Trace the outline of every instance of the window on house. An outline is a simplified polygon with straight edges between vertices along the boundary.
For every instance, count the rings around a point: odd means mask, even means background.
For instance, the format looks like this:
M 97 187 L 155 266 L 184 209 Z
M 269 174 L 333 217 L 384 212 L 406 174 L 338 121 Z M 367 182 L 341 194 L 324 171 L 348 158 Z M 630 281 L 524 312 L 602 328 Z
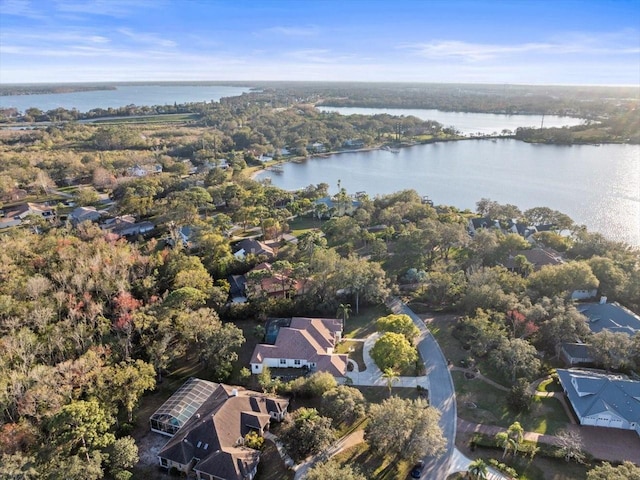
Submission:
M 297 359 L 295 361 L 294 359 L 294 364 L 297 365 L 301 365 L 301 360 Z
M 280 359 L 279 362 L 281 365 L 285 365 L 286 363 L 286 359 Z
M 161 465 L 164 466 L 168 466 L 168 460 L 164 458 L 161 458 L 160 461 L 161 461 Z

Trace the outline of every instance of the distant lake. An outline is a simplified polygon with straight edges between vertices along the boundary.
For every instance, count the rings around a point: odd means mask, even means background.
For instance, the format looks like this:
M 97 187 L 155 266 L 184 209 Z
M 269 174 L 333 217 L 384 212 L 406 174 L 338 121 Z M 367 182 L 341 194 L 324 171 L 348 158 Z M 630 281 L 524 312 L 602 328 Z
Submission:
M 313 158 L 300 163 L 284 163 L 282 173 L 261 172 L 256 179 L 271 178 L 272 184 L 283 189 L 293 190 L 324 182 L 330 185 L 332 193 L 336 193 L 338 179 L 350 194 L 364 190 L 372 197 L 405 189 L 414 189 L 421 195 L 427 195 L 437 204 L 451 205 L 459 208 L 475 210 L 475 203 L 483 197 L 503 203 L 513 204 L 524 210 L 538 206 L 546 206 L 567 214 L 577 223 L 586 225 L 590 231 L 600 232 L 609 238 L 640 246 L 640 145 L 581 145 L 565 146 L 530 144 L 511 139 L 493 140 L 468 140 L 420 145 L 402 149 L 397 153 L 381 150 L 337 154 L 322 158 Z
M 152 85 L 136 85 L 134 86 L 116 86 L 116 90 L 100 90 L 66 93 L 0 96 L 0 108 L 14 107 L 23 113 L 26 109 L 34 107 L 46 111 L 61 107 L 68 109 L 76 108 L 79 112 L 85 112 L 97 108 L 117 108 L 133 104 L 137 106 L 169 105 L 196 102 L 203 102 L 218 101 L 223 97 L 237 96 L 250 91 L 249 87 L 223 86 Z
M 325 112 L 335 112 L 345 115 L 357 114 L 365 115 L 388 114 L 398 116 L 414 116 L 420 119 L 437 121 L 446 127 L 454 127 L 465 135 L 480 133 L 485 134 L 500 133 L 505 129 L 513 131 L 519 127 L 532 127 L 539 128 L 542 123 L 542 115 L 515 115 L 480 113 L 452 112 L 429 109 L 366 108 L 352 107 L 337 107 L 319 106 L 319 110 Z M 544 115 L 544 127 L 558 127 L 580 125 L 585 121 L 578 118 L 549 115 Z

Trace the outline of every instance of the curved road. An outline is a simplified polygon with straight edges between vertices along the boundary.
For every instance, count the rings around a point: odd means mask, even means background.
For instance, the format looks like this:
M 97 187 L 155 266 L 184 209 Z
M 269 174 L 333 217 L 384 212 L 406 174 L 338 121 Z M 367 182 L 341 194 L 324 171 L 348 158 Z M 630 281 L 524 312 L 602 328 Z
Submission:
M 387 306 L 395 313 L 401 313 L 410 316 L 422 334 L 422 339 L 418 345 L 418 349 L 426 366 L 430 387 L 429 396 L 430 404 L 441 412 L 440 425 L 447 441 L 445 453 L 438 458 L 428 457 L 425 461 L 425 466 L 421 479 L 438 480 L 444 479 L 448 476 L 455 447 L 455 441 L 457 416 L 455 392 L 452 378 L 449 371 L 446 360 L 438 344 L 421 319 L 409 308 L 396 297 L 387 302 Z

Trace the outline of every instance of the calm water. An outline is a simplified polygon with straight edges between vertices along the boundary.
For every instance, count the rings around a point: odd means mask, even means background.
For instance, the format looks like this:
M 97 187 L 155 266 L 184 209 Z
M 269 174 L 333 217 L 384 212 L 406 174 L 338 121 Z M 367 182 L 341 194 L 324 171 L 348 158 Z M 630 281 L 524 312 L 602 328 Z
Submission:
M 480 133 L 484 134 L 501 133 L 504 128 L 513 131 L 519 127 L 540 127 L 542 123 L 542 115 L 513 115 L 459 112 L 448 112 L 431 109 L 404 109 L 382 108 L 334 107 L 323 107 L 319 107 L 319 110 L 327 112 L 337 112 L 344 115 L 358 114 L 365 115 L 385 114 L 395 115 L 414 116 L 423 120 L 434 120 L 447 127 L 453 126 L 465 135 Z M 580 125 L 584 120 L 576 118 L 546 115 L 544 119 L 544 127 L 556 127 Z
M 386 194 L 405 189 L 414 189 L 422 195 L 427 195 L 436 203 L 475 210 L 475 202 L 484 197 L 503 203 L 514 204 L 523 210 L 538 206 L 546 206 L 568 214 L 575 222 L 587 225 L 590 231 L 601 232 L 609 238 L 640 246 L 640 145 L 567 146 L 535 145 L 508 139 L 494 140 L 470 140 L 422 145 L 403 149 L 398 153 L 380 150 L 346 153 L 284 165 L 283 173 L 263 172 L 256 178 L 270 178 L 274 185 L 291 191 L 312 184 L 327 182 L 335 194 L 338 181 L 351 193 L 364 190 L 371 196 Z
M 0 108 L 14 107 L 23 112 L 27 109 L 33 107 L 46 111 L 61 107 L 68 109 L 75 108 L 81 112 L 85 112 L 97 108 L 116 108 L 128 105 L 146 106 L 188 103 L 192 102 L 217 101 L 223 97 L 239 96 L 250 89 L 246 87 L 224 86 L 186 86 L 164 85 L 137 85 L 135 86 L 117 86 L 115 90 L 108 90 L 52 94 L 0 96 Z

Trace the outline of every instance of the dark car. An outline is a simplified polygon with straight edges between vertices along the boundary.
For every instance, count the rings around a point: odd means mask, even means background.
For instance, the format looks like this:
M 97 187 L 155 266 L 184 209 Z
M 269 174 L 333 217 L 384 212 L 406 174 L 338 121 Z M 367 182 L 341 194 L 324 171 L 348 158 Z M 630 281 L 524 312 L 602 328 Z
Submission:
M 419 461 L 413 468 L 410 473 L 411 477 L 414 478 L 419 479 L 421 476 L 424 467 L 424 463 L 423 461 Z

